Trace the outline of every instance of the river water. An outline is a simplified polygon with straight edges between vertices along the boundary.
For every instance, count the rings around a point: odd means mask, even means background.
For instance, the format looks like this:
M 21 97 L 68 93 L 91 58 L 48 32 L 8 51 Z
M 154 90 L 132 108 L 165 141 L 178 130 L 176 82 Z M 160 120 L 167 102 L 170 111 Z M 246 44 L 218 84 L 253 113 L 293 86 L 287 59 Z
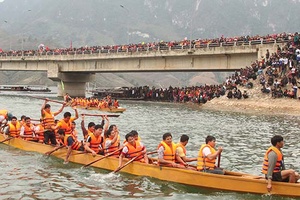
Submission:
M 197 156 L 200 145 L 203 144 L 207 135 L 212 135 L 216 137 L 218 146 L 222 146 L 223 150 L 221 162 L 221 167 L 234 171 L 240 171 L 260 175 L 262 161 L 265 151 L 270 145 L 270 138 L 275 134 L 284 135 L 285 143 L 283 150 L 287 167 L 300 170 L 298 158 L 300 152 L 299 137 L 300 117 L 257 115 L 202 110 L 201 107 L 182 104 L 151 102 L 141 102 L 121 101 L 121 106 L 128 109 L 119 118 L 110 118 L 110 123 L 118 126 L 122 137 L 131 130 L 137 130 L 148 150 L 153 152 L 161 140 L 164 133 L 171 132 L 173 136 L 173 140 L 177 142 L 181 134 L 186 134 L 191 137 L 187 148 L 189 156 Z M 0 180 L 0 199 L 135 199 L 139 198 L 148 199 L 290 199 L 288 198 L 249 194 L 203 189 L 154 179 L 147 177 L 140 177 L 124 174 L 112 175 L 104 170 L 89 168 L 82 170 L 80 165 L 71 163 L 64 165 L 62 160 L 52 157 L 48 158 L 38 153 L 26 152 L 0 144 L 0 167 L 1 171 Z M 37 120 L 40 115 L 40 107 L 44 101 L 37 99 L 20 95 L 12 96 L 0 95 L 0 109 L 7 109 L 19 118 L 23 114 L 27 115 Z M 96 122 L 101 120 L 93 117 L 86 117 L 86 124 L 90 121 Z M 53 112 L 59 109 L 59 104 L 51 103 Z M 79 134 L 79 129 L 80 119 L 77 120 Z M 65 108 L 65 111 L 73 111 L 69 108 Z M 96 111 L 89 111 L 89 113 L 96 113 Z M 79 110 L 80 114 L 86 112 Z

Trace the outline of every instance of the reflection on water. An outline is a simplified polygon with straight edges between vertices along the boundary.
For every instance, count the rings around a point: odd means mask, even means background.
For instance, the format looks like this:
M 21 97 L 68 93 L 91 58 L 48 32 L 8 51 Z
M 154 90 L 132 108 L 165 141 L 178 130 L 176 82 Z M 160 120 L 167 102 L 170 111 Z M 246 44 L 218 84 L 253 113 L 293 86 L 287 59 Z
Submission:
M 163 132 L 172 132 L 174 141 L 178 142 L 180 135 L 184 133 L 190 135 L 190 140 L 187 148 L 189 156 L 197 156 L 199 148 L 208 134 L 214 135 L 217 139 L 217 146 L 221 145 L 224 149 L 221 160 L 221 167 L 231 170 L 251 173 L 260 175 L 262 160 L 265 151 L 270 145 L 270 138 L 275 134 L 282 134 L 285 139 L 285 146 L 283 151 L 286 156 L 285 161 L 287 165 L 299 170 L 299 163 L 296 157 L 300 154 L 299 141 L 299 117 L 266 116 L 262 115 L 258 116 L 212 111 L 203 111 L 198 107 L 181 104 L 156 103 L 151 102 L 121 102 L 122 107 L 126 107 L 127 111 L 117 118 L 111 118 L 109 123 L 118 125 L 122 139 L 126 133 L 134 129 L 138 131 L 149 152 L 155 150 L 162 137 Z M 104 170 L 91 168 L 81 169 L 80 165 L 71 163 L 64 165 L 61 160 L 54 158 L 49 158 L 39 154 L 21 151 L 0 144 L 0 151 L 1 155 L 0 166 L 2 170 L 0 182 L 0 199 L 113 199 L 125 198 L 130 199 L 140 198 L 157 199 L 261 199 L 270 199 L 270 197 L 250 194 L 241 194 L 207 189 L 166 182 L 147 177 L 140 177 L 123 174 L 112 174 Z M 33 118 L 39 118 L 42 100 L 27 97 L 5 96 L 0 96 L 0 109 L 7 109 L 18 117 L 25 113 Z M 89 121 L 100 122 L 99 118 L 91 117 L 86 119 L 86 126 Z M 54 112 L 62 105 L 51 103 Z M 288 199 L 279 197 L 271 197 L 271 199 Z M 74 113 L 70 107 L 64 110 Z M 89 111 L 94 114 L 98 111 Z M 79 119 L 76 124 L 81 124 Z

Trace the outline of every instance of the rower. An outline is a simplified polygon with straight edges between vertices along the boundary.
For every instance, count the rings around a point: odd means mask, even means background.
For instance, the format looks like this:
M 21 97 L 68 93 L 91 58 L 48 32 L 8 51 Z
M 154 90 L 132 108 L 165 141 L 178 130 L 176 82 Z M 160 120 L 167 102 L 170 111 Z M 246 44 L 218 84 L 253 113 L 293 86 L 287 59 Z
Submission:
M 161 166 L 172 167 L 181 168 L 185 168 L 187 165 L 180 157 L 176 152 L 176 146 L 172 141 L 172 137 L 171 133 L 166 133 L 163 135 L 163 139 L 158 146 L 158 164 Z M 178 160 L 183 165 L 175 163 L 175 160 Z
M 20 135 L 21 138 L 27 141 L 35 141 L 37 142 L 38 140 L 38 136 L 37 138 L 34 132 L 35 128 L 35 127 L 31 122 L 31 121 L 30 117 L 25 117 L 25 124 L 24 124 L 21 126 Z
M 106 138 L 104 144 L 104 154 L 106 155 L 113 152 L 119 148 L 120 144 L 120 138 L 118 129 L 116 125 L 111 125 L 109 129 L 106 131 L 105 136 Z M 119 152 L 114 152 L 116 153 L 112 155 L 117 157 L 119 156 Z
M 41 119 L 40 118 L 40 123 L 38 124 L 36 124 L 35 129 L 34 131 L 36 135 L 38 138 L 38 142 L 40 143 L 44 143 L 44 127 L 42 122 L 44 121 Z
M 9 121 L 12 119 L 13 115 L 14 114 L 10 113 L 6 110 L 0 110 L 0 133 L 4 127 L 8 122 Z
M 126 134 L 125 138 L 127 142 L 125 144 L 119 157 L 119 164 L 118 168 L 120 168 L 122 166 L 122 162 L 124 157 L 130 159 L 131 159 L 137 156 L 138 157 L 134 160 L 137 161 L 139 161 L 144 163 L 149 164 L 149 162 L 148 157 L 146 153 L 146 149 L 144 145 L 140 142 L 135 139 L 134 135 L 130 132 L 131 133 Z
M 84 141 L 86 141 L 87 137 L 91 134 L 89 133 L 93 133 L 95 130 L 95 123 L 93 122 L 89 122 L 88 127 L 88 129 L 86 129 L 84 124 L 85 116 L 86 115 L 82 114 L 81 128 L 83 135 Z M 102 118 L 101 125 L 104 126 L 104 116 L 102 116 Z
M 68 135 L 72 134 L 72 127 L 71 123 L 77 119 L 78 119 L 78 112 L 76 107 L 74 107 L 76 106 L 72 107 L 75 112 L 75 117 L 71 117 L 71 113 L 69 112 L 65 112 L 64 114 L 64 118 L 60 120 L 54 128 L 54 129 L 59 130 L 57 129 L 62 129 L 64 130 L 66 135 Z
M 117 99 L 115 98 L 113 102 L 113 106 L 116 108 L 120 107 L 119 106 L 119 103 Z
M 218 174 L 225 174 L 225 171 L 221 168 L 220 168 L 215 165 L 217 157 L 220 159 L 220 155 L 223 149 L 222 147 L 219 147 L 217 151 L 214 149 L 216 144 L 216 140 L 215 137 L 211 136 L 207 136 L 206 139 L 206 144 L 203 144 L 200 149 L 198 155 L 197 170 L 209 173 Z
M 8 135 L 12 137 L 19 137 L 20 133 L 21 126 L 20 123 L 15 116 L 13 116 L 11 117 L 11 121 L 8 125 L 8 127 L 5 132 L 7 136 Z
M 89 134 L 86 140 L 85 144 L 84 148 L 85 146 L 86 151 L 92 153 L 93 157 L 94 156 L 98 154 L 102 154 L 103 156 L 103 149 L 101 147 L 102 142 L 103 138 L 101 136 L 103 130 L 103 126 L 99 124 L 98 124 L 96 125 L 95 126 L 95 131 L 93 133 L 89 133 Z
M 71 126 L 71 130 L 72 130 L 71 134 L 77 139 L 78 139 L 78 131 L 76 129 L 76 122 L 74 121 L 72 121 Z
M 188 162 L 197 161 L 197 158 L 188 158 L 186 155 L 186 148 L 185 148 L 188 143 L 189 139 L 189 135 L 188 137 L 187 135 L 183 134 L 180 139 L 180 141 L 177 145 L 176 143 L 177 149 L 176 147 L 176 152 L 179 156 L 184 162 Z M 176 163 L 180 163 L 180 162 L 176 160 Z
M 69 162 L 69 158 L 72 151 L 72 150 L 83 151 L 84 151 L 84 146 L 81 142 L 77 140 L 70 134 L 65 134 L 65 130 L 63 129 L 59 129 L 58 132 L 60 140 L 60 145 L 65 145 L 67 148 L 68 149 L 67 154 L 64 160 L 64 164 L 67 164 Z M 58 149 L 61 147 L 57 147 L 54 149 Z

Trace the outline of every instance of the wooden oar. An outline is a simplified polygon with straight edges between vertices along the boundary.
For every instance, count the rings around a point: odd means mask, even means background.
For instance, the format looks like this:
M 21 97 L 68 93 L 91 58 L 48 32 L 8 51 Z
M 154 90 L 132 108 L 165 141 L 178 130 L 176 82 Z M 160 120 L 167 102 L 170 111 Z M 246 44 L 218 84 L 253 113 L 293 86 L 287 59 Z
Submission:
M 1 143 L 3 143 L 10 140 L 14 138 L 15 137 L 9 137 L 1 141 L 0 142 Z
M 110 156 L 123 149 L 123 148 L 124 147 L 120 148 L 102 157 L 87 164 L 81 167 L 83 168 L 87 167 L 101 160 Z
M 218 157 L 218 162 L 217 167 L 220 168 L 221 155 L 221 152 Z
M 113 173 L 116 173 L 131 163 L 137 158 L 142 155 L 144 154 L 140 154 L 134 157 L 122 166 L 113 171 Z M 149 155 L 157 153 L 157 151 L 155 151 L 147 153 L 147 155 Z
M 118 117 L 121 115 L 111 114 L 106 115 L 108 114 L 82 114 L 80 115 L 91 116 L 98 116 L 105 117 L 103 116 L 112 117 Z
M 141 155 L 138 155 L 134 157 L 122 166 L 113 171 L 113 173 L 116 173 L 131 163 L 137 158 Z
M 45 155 L 48 155 L 49 156 L 54 152 L 64 147 L 65 147 L 65 145 L 61 145 L 63 146 L 58 147 L 51 151 L 45 153 Z

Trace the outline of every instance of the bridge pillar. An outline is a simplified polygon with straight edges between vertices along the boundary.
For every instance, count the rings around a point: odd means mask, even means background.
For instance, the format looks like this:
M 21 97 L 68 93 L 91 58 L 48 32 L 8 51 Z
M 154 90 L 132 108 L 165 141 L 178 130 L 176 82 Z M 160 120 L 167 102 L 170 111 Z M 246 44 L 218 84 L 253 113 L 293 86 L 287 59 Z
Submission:
M 74 97 L 85 97 L 86 91 L 86 82 L 89 82 L 94 80 L 95 76 L 94 74 L 88 73 L 87 74 L 83 73 L 59 73 L 58 78 L 59 76 L 60 82 L 59 80 L 57 84 L 58 88 L 58 96 L 62 96 L 67 93 L 71 96 Z

